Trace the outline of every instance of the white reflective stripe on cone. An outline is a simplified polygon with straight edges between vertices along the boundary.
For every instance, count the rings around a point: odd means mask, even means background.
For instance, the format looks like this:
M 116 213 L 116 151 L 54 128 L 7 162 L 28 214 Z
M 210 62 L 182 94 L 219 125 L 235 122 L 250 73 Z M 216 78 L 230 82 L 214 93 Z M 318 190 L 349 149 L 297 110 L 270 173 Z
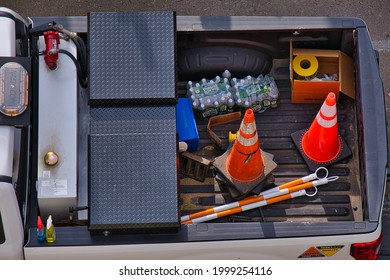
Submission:
M 240 128 L 241 131 L 245 134 L 251 134 L 256 131 L 256 126 L 254 122 L 248 123 L 250 124 L 244 124 L 244 122 L 242 122 Z
M 326 128 L 330 128 L 337 124 L 337 114 L 333 119 L 329 120 L 326 120 L 321 117 L 320 113 L 318 113 L 316 117 L 316 119 L 320 126 Z
M 241 145 L 246 146 L 251 146 L 257 143 L 258 139 L 258 136 L 257 131 L 254 136 L 250 138 L 245 138 L 240 134 L 242 133 L 238 133 L 237 138 L 237 139 Z
M 329 118 L 335 116 L 337 112 L 336 111 L 336 105 L 330 106 L 325 103 L 327 102 L 324 102 L 320 110 L 321 112 L 324 116 Z

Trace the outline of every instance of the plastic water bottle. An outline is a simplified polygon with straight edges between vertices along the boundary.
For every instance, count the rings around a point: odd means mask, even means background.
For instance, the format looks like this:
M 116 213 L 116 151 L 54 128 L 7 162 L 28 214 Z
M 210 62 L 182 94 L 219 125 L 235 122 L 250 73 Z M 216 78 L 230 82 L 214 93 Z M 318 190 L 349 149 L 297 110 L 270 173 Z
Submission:
M 231 79 L 231 74 L 229 70 L 225 70 L 222 75 L 224 78 Z
M 199 107 L 200 103 L 198 99 L 197 99 L 193 101 L 192 104 L 193 109 L 199 109 Z
M 228 113 L 230 113 L 234 111 L 234 107 L 235 103 L 233 99 L 231 98 L 229 98 L 227 103 L 228 107 L 227 109 Z

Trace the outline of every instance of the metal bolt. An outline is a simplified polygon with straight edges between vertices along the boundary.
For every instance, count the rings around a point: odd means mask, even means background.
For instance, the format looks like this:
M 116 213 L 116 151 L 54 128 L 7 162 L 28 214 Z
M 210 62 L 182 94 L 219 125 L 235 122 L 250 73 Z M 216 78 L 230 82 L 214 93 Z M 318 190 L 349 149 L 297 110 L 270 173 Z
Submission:
M 44 159 L 45 164 L 49 166 L 53 166 L 57 164 L 59 160 L 59 159 L 58 155 L 54 152 L 49 152 L 45 154 Z

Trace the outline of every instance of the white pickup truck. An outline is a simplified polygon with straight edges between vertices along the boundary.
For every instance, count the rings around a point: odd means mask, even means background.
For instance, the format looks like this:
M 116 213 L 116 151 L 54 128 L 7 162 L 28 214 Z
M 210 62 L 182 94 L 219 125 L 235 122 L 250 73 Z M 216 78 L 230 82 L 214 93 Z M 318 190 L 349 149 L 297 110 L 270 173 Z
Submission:
M 168 12 L 110 13 L 92 13 L 84 17 L 33 17 L 26 20 L 8 8 L 0 8 L 0 239 L 0 259 L 294 259 L 309 258 L 332 259 L 375 259 L 381 243 L 381 221 L 387 174 L 387 140 L 383 90 L 376 57 L 365 22 L 356 18 L 257 17 L 253 16 L 212 17 L 180 16 Z M 308 127 L 320 108 L 320 104 L 291 104 L 290 61 L 291 42 L 295 48 L 340 50 L 354 60 L 355 100 L 340 93 L 337 107 L 340 133 L 351 150 L 353 156 L 329 166 L 329 174 L 340 179 L 319 188 L 316 196 L 298 198 L 199 224 L 180 224 L 180 216 L 230 202 L 232 198 L 224 188 L 218 185 L 211 168 L 202 182 L 180 175 L 176 162 L 179 157 L 175 133 L 174 104 L 178 97 L 185 96 L 187 82 L 215 77 L 228 68 L 235 76 L 270 74 L 275 78 L 280 92 L 280 106 L 255 115 L 262 150 L 273 154 L 277 167 L 273 172 L 276 185 L 304 176 L 310 172 L 289 136 L 294 132 Z M 195 154 L 211 160 L 225 152 L 207 136 L 207 119 L 196 122 L 200 140 Z M 37 235 L 37 216 L 45 222 L 50 214 L 54 220 L 55 240 L 40 241 Z M 233 126 L 221 125 L 215 132 L 225 141 Z M 147 138 L 138 133 L 140 122 L 153 130 Z M 127 86 L 134 95 L 129 98 L 122 98 Z

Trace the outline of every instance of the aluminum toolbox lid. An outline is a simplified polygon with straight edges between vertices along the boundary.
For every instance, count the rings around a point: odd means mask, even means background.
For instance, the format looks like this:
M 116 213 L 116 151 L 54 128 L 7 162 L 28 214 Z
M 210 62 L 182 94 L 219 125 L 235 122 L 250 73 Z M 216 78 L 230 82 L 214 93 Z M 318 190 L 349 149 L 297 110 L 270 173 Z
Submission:
M 158 230 L 174 229 L 179 227 L 177 156 L 177 148 L 175 106 L 162 106 L 158 107 L 103 107 L 91 108 L 91 130 L 89 148 L 89 231 L 101 233 L 105 231 L 112 232 Z
M 90 105 L 139 105 L 176 104 L 177 100 L 175 84 L 176 84 L 176 24 L 174 12 L 128 12 L 124 13 L 90 13 L 88 17 L 89 65 Z

